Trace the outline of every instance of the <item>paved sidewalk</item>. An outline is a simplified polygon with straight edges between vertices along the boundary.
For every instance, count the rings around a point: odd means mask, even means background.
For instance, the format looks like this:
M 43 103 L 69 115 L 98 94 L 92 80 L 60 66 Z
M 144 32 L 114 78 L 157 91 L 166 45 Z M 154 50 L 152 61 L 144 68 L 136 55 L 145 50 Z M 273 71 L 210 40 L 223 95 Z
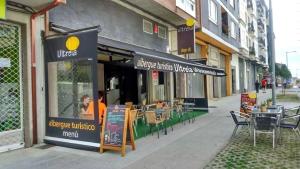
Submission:
M 216 108 L 210 108 L 210 113 L 198 117 L 194 123 L 184 125 L 180 124 L 176 125 L 173 132 L 170 131 L 167 136 L 163 136 L 158 139 L 156 135 L 146 137 L 136 141 L 137 151 L 132 151 L 127 147 L 127 153 L 125 158 L 122 158 L 119 153 L 109 152 L 102 154 L 95 152 L 84 151 L 55 146 L 47 149 L 40 149 L 36 147 L 9 152 L 0 154 L 0 168 L 11 169 L 60 169 L 60 168 L 85 169 L 118 169 L 122 168 L 135 169 L 139 169 L 143 168 L 148 169 L 162 169 L 202 168 L 217 155 L 218 152 L 223 149 L 228 142 L 232 133 L 234 125 L 229 113 L 230 110 L 239 110 L 240 102 L 240 95 L 236 95 L 208 102 L 210 106 Z M 260 93 L 258 97 L 258 103 L 272 96 L 269 89 L 267 93 Z

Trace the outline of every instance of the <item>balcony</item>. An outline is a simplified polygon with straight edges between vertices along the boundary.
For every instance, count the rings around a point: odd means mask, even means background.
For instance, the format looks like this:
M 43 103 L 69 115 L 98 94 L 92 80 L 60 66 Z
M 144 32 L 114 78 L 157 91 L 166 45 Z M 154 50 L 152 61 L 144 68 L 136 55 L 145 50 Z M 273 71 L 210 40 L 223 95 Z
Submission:
M 249 10 L 253 10 L 254 8 L 253 9 L 253 4 L 252 0 L 247 0 L 247 9 Z
M 265 38 L 259 38 L 258 40 L 259 46 L 261 49 L 265 49 L 266 47 Z
M 248 32 L 251 36 L 255 36 L 255 30 L 253 22 L 249 23 L 248 24 Z
M 262 20 L 260 19 L 258 19 L 257 22 L 258 28 L 261 33 L 264 33 L 265 31 L 265 26 Z
M 255 48 L 254 46 L 250 46 L 249 49 L 249 56 L 255 57 L 256 53 Z
M 263 18 L 261 19 L 265 19 L 266 15 L 265 16 L 265 11 L 261 3 L 259 1 L 257 4 L 257 9 L 258 17 Z
M 32 8 L 35 10 L 39 10 L 46 7 L 46 6 L 50 4 L 53 0 L 37 0 L 39 1 L 35 0 L 36 1 L 28 0 L 10 0 L 12 1 L 7 1 L 7 5 L 11 5 L 16 6 L 23 8 L 25 8 L 21 5 L 25 5 Z M 66 3 L 66 0 L 65 0 L 63 1 L 62 2 L 62 3 Z
M 180 8 L 176 6 L 176 1 L 174 0 L 126 0 L 126 3 L 133 6 L 138 8 L 150 14 L 170 23 L 174 25 L 179 25 L 184 24 L 186 19 L 193 17 L 186 12 L 184 11 Z
M 259 56 L 259 61 L 263 63 L 266 63 L 266 58 L 262 55 Z
M 256 15 L 254 13 L 254 9 L 252 0 L 247 0 L 247 9 L 249 14 L 253 16 Z

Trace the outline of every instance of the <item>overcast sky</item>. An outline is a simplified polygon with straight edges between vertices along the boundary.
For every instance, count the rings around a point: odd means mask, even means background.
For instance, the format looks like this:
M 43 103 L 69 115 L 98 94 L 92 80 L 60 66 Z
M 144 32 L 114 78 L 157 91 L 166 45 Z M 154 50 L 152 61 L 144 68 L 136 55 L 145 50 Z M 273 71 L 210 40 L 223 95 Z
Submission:
M 288 53 L 288 64 L 289 68 L 294 76 L 300 77 L 300 0 L 272 0 L 273 6 L 273 17 L 275 37 L 276 62 L 281 63 L 286 63 L 286 51 L 297 51 L 294 53 Z

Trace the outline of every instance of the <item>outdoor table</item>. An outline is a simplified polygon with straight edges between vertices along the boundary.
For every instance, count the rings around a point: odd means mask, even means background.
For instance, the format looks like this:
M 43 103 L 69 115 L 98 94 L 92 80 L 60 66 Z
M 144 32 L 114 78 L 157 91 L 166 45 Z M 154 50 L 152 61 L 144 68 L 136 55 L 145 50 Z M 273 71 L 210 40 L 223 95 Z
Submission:
M 266 112 L 262 112 L 257 110 L 256 111 L 254 110 L 251 114 L 251 122 L 250 120 L 251 129 L 253 129 L 254 118 L 257 116 L 271 116 L 269 115 L 276 117 L 276 121 L 277 121 L 276 127 L 279 133 L 280 136 L 280 121 L 282 117 L 283 114 L 282 109 L 278 108 L 273 109 L 272 107 L 271 109 L 267 109 L 267 111 Z M 279 138 L 276 133 L 277 140 Z

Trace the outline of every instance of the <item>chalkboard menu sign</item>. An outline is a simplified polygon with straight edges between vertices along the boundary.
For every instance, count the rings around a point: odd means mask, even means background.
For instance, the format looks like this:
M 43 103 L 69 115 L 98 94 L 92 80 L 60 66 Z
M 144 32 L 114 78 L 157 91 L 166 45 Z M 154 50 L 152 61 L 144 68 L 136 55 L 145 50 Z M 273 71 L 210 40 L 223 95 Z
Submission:
M 113 107 L 109 107 L 107 110 L 106 117 L 106 123 L 104 129 L 104 144 L 107 145 L 118 146 L 122 146 L 124 132 L 123 132 L 125 125 L 124 127 L 125 117 L 125 110 L 126 112 L 125 106 L 117 106 Z
M 122 152 L 122 156 L 125 156 L 126 141 L 130 142 L 131 145 L 132 143 L 133 150 L 135 149 L 132 124 L 130 123 L 131 119 L 130 121 L 129 109 L 124 106 L 126 105 L 113 105 L 108 107 L 104 116 L 103 127 L 102 126 L 101 140 L 100 151 L 102 154 L 104 149 L 109 149 L 113 150 L 120 151 Z

